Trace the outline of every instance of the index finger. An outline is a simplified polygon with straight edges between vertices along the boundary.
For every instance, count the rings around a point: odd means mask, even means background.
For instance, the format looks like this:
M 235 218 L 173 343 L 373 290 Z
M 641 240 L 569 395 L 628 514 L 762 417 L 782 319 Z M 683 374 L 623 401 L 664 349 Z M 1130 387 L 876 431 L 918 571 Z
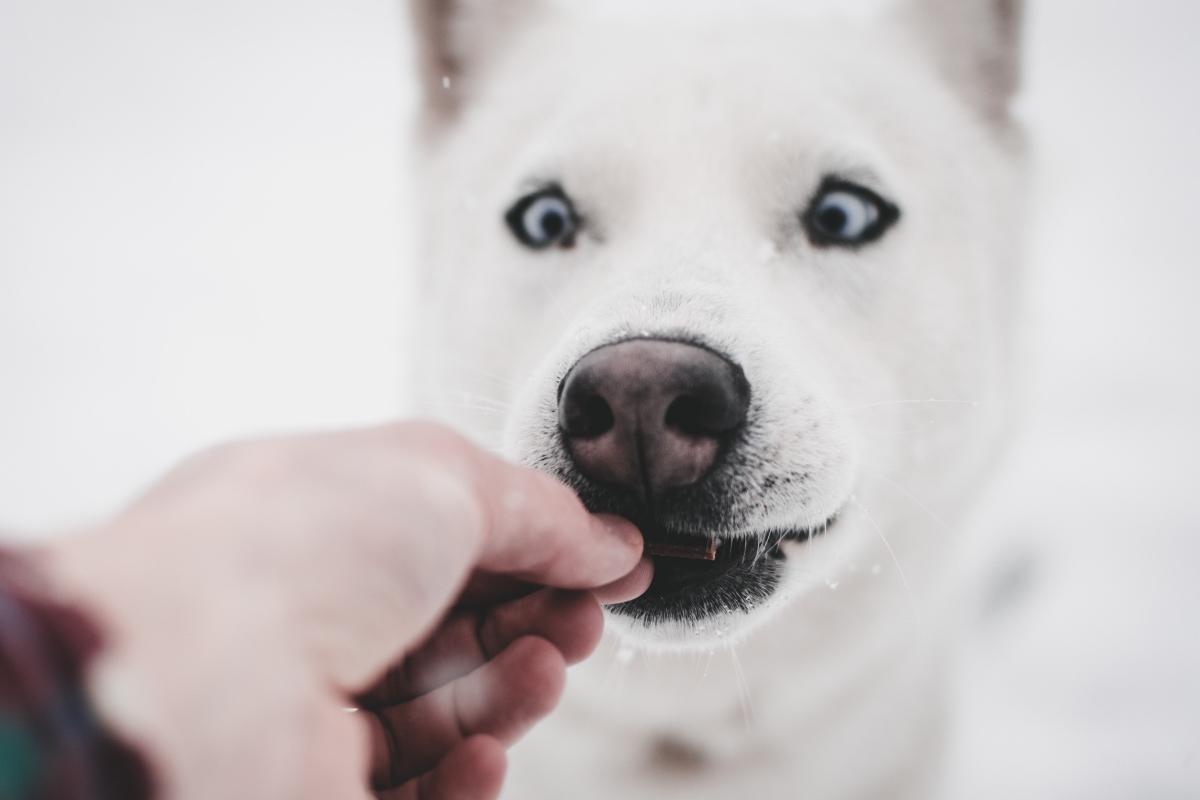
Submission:
M 614 516 L 596 516 L 587 511 L 573 491 L 549 475 L 524 466 L 512 464 L 484 450 L 447 427 L 430 423 L 407 423 L 400 426 L 410 448 L 424 454 L 427 464 L 440 465 L 448 477 L 468 490 L 472 506 L 471 522 L 459 521 L 455 535 L 468 540 L 466 553 L 454 554 L 459 558 L 466 557 L 465 569 L 477 569 L 537 584 L 567 589 L 588 589 L 605 585 L 631 572 L 641 557 L 643 540 L 635 525 Z
M 643 538 L 633 524 L 619 517 L 590 514 L 571 490 L 548 475 L 480 453 L 478 492 L 485 509 L 486 528 L 478 565 L 480 569 L 558 588 L 575 589 L 597 588 L 623 577 L 636 567 L 642 554 Z

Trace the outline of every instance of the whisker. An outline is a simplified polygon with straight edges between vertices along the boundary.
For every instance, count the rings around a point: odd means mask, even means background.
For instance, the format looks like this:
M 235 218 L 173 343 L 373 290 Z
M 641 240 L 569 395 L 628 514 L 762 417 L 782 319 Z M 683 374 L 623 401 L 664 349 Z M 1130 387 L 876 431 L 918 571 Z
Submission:
M 766 550 L 768 553 L 781 546 L 784 541 L 786 540 L 788 535 L 786 531 L 780 530 L 774 535 L 774 540 Z
M 506 388 L 513 388 L 517 386 L 517 382 L 485 368 L 475 362 L 460 358 L 456 358 L 450 357 L 447 362 L 452 368 L 457 368 L 471 372 L 478 376 L 489 380 Z
M 893 480 L 881 474 L 864 470 L 864 474 L 871 478 L 882 482 L 901 494 L 945 531 L 949 531 L 950 527 L 947 522 L 907 489 Z
M 511 403 L 508 400 L 492 397 L 461 389 L 446 389 L 437 393 L 450 399 L 454 399 L 476 403 L 482 405 L 490 405 L 497 408 L 507 409 L 511 407 Z
M 938 421 L 932 420 L 925 420 L 919 427 L 899 428 L 860 428 L 859 430 L 864 434 L 871 436 L 898 436 L 925 433 L 929 432 L 930 427 L 936 425 Z
M 753 702 L 748 683 L 736 647 L 732 646 L 728 648 L 737 686 L 738 695 L 744 722 L 747 731 L 752 730 L 754 717 Z
M 877 534 L 884 546 L 896 568 L 901 581 L 915 610 L 915 597 L 905 572 L 893 548 L 877 522 L 864 505 L 858 500 L 856 495 L 852 495 L 849 500 L 858 507 Z
M 940 399 L 929 398 L 922 400 L 908 400 L 884 401 L 848 406 L 846 411 L 854 411 L 877 408 L 903 406 L 920 406 L 924 405 L 943 406 L 955 406 L 976 408 L 982 406 L 982 401 L 974 400 Z
M 436 407 L 450 409 L 457 409 L 478 412 L 491 415 L 495 417 L 502 418 L 507 415 L 507 409 L 493 407 L 470 403 L 439 402 Z

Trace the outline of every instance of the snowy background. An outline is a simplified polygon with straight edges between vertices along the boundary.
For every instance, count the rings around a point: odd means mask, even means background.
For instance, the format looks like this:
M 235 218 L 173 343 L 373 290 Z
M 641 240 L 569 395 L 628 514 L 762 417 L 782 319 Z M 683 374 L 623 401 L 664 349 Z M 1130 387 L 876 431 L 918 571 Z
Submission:
M 45 533 L 112 508 L 179 456 L 213 440 L 244 433 L 376 421 L 404 408 L 402 374 L 410 208 L 403 143 L 412 102 L 407 49 L 394 0 L 0 0 L 0 527 Z M 1007 610 L 981 628 L 962 698 L 962 798 L 1200 799 L 1200 514 L 1192 504 L 1200 474 L 1197 427 L 1200 270 L 1193 247 L 1200 211 L 1200 48 L 1200 4 L 1187 0 L 1047 0 L 1032 3 L 1024 115 L 1034 133 L 1039 165 L 1028 335 L 1033 362 L 1024 429 L 987 514 L 994 548 L 1015 562 L 1011 583 L 1025 588 Z

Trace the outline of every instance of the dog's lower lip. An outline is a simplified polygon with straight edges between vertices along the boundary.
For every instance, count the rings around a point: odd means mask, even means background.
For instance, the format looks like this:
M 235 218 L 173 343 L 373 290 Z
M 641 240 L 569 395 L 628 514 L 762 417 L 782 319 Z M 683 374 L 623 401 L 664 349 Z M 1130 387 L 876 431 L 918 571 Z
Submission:
M 804 542 L 811 538 L 813 530 L 796 528 L 788 530 L 727 537 L 690 532 L 657 531 L 646 533 L 646 553 L 657 562 L 679 560 L 700 562 L 695 565 L 702 569 L 706 563 L 735 560 L 750 560 L 767 555 L 783 558 L 780 546 L 784 541 Z
M 664 619 L 691 620 L 737 610 L 748 612 L 768 598 L 780 584 L 780 564 L 787 558 L 781 545 L 786 541 L 803 542 L 828 529 L 835 521 L 832 517 L 826 524 L 812 528 L 779 529 L 724 538 L 713 561 L 654 556 L 655 575 L 648 591 L 637 599 L 610 607 L 615 613 L 652 622 Z M 671 531 L 655 526 L 645 526 L 643 530 L 648 542 L 682 541 L 692 546 L 708 541 L 709 536 L 696 532 Z
M 655 567 L 655 577 L 648 594 L 660 598 L 683 596 L 695 591 L 703 591 L 704 587 L 728 573 L 745 570 L 753 570 L 756 563 L 763 561 L 782 561 L 786 558 L 780 546 L 785 540 L 802 541 L 810 537 L 809 531 L 773 532 L 754 536 L 732 537 L 721 541 L 713 559 L 707 560 L 691 558 L 652 556 Z M 687 540 L 706 542 L 709 538 L 695 534 L 688 535 L 674 534 L 669 541 Z

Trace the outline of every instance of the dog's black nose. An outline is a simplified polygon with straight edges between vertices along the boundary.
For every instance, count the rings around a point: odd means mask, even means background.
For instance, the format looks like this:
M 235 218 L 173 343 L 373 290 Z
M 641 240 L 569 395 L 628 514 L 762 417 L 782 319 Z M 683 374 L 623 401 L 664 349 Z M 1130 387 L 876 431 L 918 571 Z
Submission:
M 745 420 L 750 398 L 749 385 L 740 367 L 710 350 L 680 342 L 655 339 L 635 339 L 600 348 L 579 359 L 560 386 L 558 419 L 577 467 L 594 481 L 629 489 L 648 500 L 668 490 L 697 484 L 711 469 L 722 446 Z

